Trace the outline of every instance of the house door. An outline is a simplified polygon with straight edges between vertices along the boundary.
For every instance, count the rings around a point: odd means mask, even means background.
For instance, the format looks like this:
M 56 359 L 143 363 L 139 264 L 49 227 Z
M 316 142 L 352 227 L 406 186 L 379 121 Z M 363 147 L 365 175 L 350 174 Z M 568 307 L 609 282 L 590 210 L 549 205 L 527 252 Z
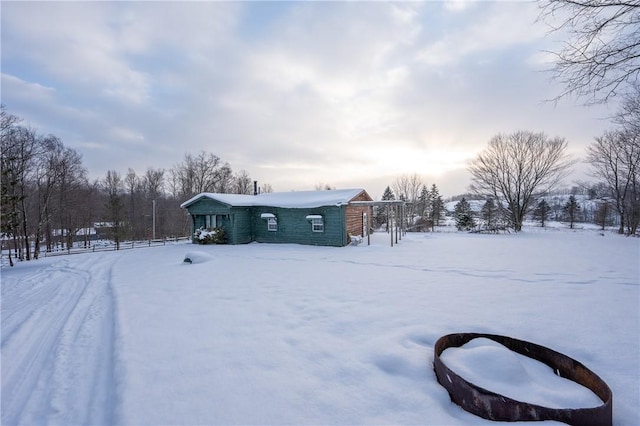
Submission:
M 229 220 L 227 215 L 216 215 L 215 218 L 216 226 L 226 228 L 228 225 Z

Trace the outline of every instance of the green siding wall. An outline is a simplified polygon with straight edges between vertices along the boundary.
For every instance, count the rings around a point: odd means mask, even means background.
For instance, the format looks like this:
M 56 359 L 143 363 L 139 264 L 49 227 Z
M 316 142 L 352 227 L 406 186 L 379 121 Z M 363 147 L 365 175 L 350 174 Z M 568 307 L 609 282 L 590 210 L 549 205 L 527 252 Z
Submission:
M 267 243 L 293 243 L 309 245 L 342 246 L 346 245 L 346 231 L 344 227 L 344 211 L 342 207 L 333 206 L 309 209 L 291 209 L 267 207 L 255 207 L 253 212 L 254 236 L 255 241 Z M 306 215 L 323 215 L 324 225 L 324 232 L 313 232 L 310 221 L 306 219 Z M 271 213 L 276 216 L 278 224 L 278 231 L 267 231 L 267 220 L 261 218 L 261 213 Z
M 203 198 L 190 205 L 187 209 L 191 215 L 209 215 L 213 214 L 220 215 L 224 215 L 229 214 L 231 207 L 226 204 L 218 202 L 209 198 Z
M 250 208 L 240 208 L 236 207 L 231 209 L 231 215 L 230 213 L 232 233 L 233 238 L 228 238 L 228 244 L 244 244 L 252 242 L 253 240 L 252 220 Z

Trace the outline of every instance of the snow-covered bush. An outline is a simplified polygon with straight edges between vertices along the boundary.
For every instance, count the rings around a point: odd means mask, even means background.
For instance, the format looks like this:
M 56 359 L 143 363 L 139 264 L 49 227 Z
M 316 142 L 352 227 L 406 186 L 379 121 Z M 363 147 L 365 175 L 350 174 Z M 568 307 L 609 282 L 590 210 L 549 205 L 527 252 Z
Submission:
M 222 244 L 226 243 L 226 237 L 224 229 L 221 227 L 215 227 L 217 228 L 207 229 L 202 228 L 195 230 L 194 237 L 196 241 L 200 244 Z
M 349 233 L 348 238 L 348 243 L 351 245 L 356 246 L 363 242 L 363 237 L 359 235 L 350 235 Z

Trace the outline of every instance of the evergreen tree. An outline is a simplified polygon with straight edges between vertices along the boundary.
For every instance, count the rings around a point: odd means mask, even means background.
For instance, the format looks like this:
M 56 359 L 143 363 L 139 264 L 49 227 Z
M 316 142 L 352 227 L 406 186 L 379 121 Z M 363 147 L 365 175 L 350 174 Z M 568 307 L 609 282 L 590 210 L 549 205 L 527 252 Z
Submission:
M 390 186 L 387 186 L 383 194 L 381 199 L 384 201 L 389 200 L 395 200 L 395 196 L 393 192 L 390 188 Z
M 444 203 L 437 187 L 435 184 L 433 184 L 430 191 L 431 203 L 430 219 L 432 222 L 432 231 L 434 230 L 435 226 L 439 226 L 445 212 Z
M 493 198 L 488 198 L 481 210 L 480 214 L 484 224 L 485 229 L 492 231 L 496 231 L 498 228 L 500 215 L 500 211 Z
M 376 221 L 378 226 L 385 224 L 388 233 L 389 228 L 387 207 L 378 207 L 377 210 Z M 387 186 L 382 196 L 381 201 L 388 201 L 395 200 L 395 196 L 389 185 Z
M 563 217 L 564 221 L 569 222 L 571 230 L 573 228 L 580 208 L 574 195 L 570 195 L 569 199 L 563 208 Z
M 542 228 L 545 226 L 545 221 L 548 220 L 550 209 L 549 204 L 542 198 L 533 212 L 533 219 L 540 222 Z
M 430 219 L 431 203 L 431 193 L 426 185 L 422 185 L 421 191 L 418 199 L 417 208 L 416 214 L 418 217 L 415 228 L 417 231 L 422 232 L 432 227 L 432 223 Z
M 431 195 L 426 185 L 423 185 L 421 189 L 420 195 L 418 199 L 418 209 L 417 214 L 423 218 L 428 216 L 429 209 L 431 200 Z
M 467 200 L 463 197 L 456 205 L 454 211 L 454 217 L 456 222 L 456 226 L 458 230 L 472 230 L 476 225 L 474 215 L 470 205 Z

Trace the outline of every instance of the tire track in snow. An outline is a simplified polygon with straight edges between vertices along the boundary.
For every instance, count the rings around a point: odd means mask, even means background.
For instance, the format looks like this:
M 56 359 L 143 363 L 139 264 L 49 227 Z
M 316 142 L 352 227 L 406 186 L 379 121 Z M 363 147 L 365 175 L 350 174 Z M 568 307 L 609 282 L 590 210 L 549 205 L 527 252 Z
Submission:
M 111 424 L 115 422 L 114 345 L 114 302 L 111 287 L 111 271 L 120 254 L 105 255 L 66 259 L 38 269 L 19 282 L 2 282 L 2 424 Z

